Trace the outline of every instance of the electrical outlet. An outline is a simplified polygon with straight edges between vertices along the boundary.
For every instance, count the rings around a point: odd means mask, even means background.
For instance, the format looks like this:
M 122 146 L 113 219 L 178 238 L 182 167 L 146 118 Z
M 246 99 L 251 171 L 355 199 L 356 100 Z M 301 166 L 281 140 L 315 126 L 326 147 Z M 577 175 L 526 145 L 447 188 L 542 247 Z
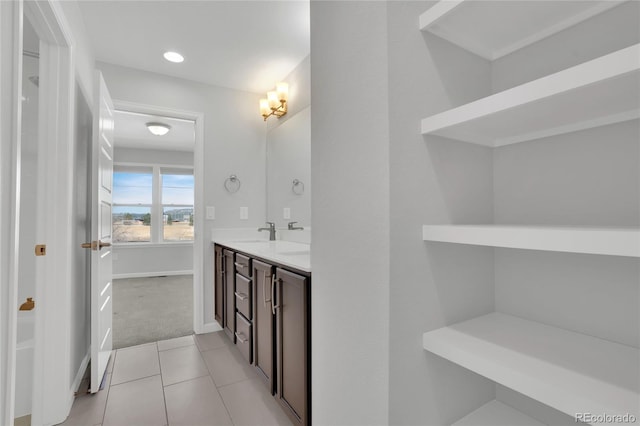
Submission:
M 287 207 L 286 206 L 283 210 L 283 219 L 291 219 L 291 209 Z
M 206 209 L 206 219 L 209 220 L 214 220 L 215 218 L 215 207 L 211 206 L 207 206 Z
M 248 218 L 248 207 L 240 207 L 240 219 L 243 220 L 247 220 Z

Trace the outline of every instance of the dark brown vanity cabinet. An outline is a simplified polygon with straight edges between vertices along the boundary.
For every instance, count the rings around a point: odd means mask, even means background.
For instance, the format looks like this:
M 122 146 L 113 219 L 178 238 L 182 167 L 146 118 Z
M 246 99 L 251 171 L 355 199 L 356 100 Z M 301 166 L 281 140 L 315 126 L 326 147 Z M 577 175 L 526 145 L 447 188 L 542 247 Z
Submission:
M 223 323 L 224 331 L 235 344 L 235 334 L 236 330 L 235 323 L 235 276 L 234 272 L 235 252 L 225 249 L 223 250 L 224 264 L 224 307 L 223 305 L 224 319 Z
M 258 259 L 216 245 L 216 319 L 220 308 L 217 303 L 219 292 L 217 282 L 223 283 L 222 309 L 223 327 L 245 359 L 257 369 L 258 374 L 265 382 L 269 390 L 279 402 L 287 415 L 295 425 L 310 426 L 311 369 L 310 348 L 311 337 L 310 318 L 310 288 L 311 274 L 303 272 L 298 272 L 263 259 Z M 218 260 L 220 251 L 223 256 Z
M 271 265 L 254 259 L 253 264 L 254 300 L 254 363 L 259 375 L 266 383 L 272 395 L 275 391 L 275 382 L 273 374 L 275 370 L 275 358 L 274 331 L 275 323 L 274 306 L 272 302 L 275 291 L 274 282 L 272 279 L 274 267 Z
M 214 315 L 215 320 L 219 323 L 221 327 L 224 327 L 224 318 L 223 320 L 224 312 L 224 288 L 225 284 L 224 277 L 224 264 L 225 266 L 223 251 L 222 247 L 215 245 L 215 268 L 214 291 L 215 298 Z
M 276 397 L 289 417 L 295 424 L 306 425 L 310 424 L 309 417 L 310 381 L 310 298 L 309 279 L 305 276 L 294 273 L 277 267 L 275 274 L 276 347 L 276 368 L 277 372 L 276 389 Z

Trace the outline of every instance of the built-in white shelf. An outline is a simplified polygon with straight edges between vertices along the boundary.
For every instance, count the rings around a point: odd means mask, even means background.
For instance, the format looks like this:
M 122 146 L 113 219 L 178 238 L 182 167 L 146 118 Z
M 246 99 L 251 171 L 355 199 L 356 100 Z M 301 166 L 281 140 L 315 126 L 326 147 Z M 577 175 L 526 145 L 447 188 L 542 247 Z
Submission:
M 579 23 L 622 3 L 624 1 L 544 1 L 516 2 L 502 1 L 484 2 L 468 0 L 444 0 L 437 3 L 421 15 L 419 21 L 421 30 L 430 32 L 471 52 L 490 60 L 499 58 Z
M 423 225 L 423 240 L 428 241 L 523 249 L 578 253 L 617 256 L 640 257 L 640 228 L 596 228 L 521 226 L 487 225 Z
M 493 313 L 426 333 L 422 336 L 424 349 L 571 416 L 581 413 L 629 414 L 639 417 L 640 391 L 640 351 L 636 348 L 499 313 Z
M 533 418 L 497 400 L 492 400 L 453 424 L 452 426 L 542 426 L 546 425 Z
M 601 57 L 501 92 L 429 117 L 422 120 L 422 134 L 431 134 L 468 142 L 495 147 L 542 138 L 639 118 L 640 114 L 640 98 L 637 91 L 640 86 L 640 43 Z M 575 3 L 571 2 L 551 2 L 556 3 Z

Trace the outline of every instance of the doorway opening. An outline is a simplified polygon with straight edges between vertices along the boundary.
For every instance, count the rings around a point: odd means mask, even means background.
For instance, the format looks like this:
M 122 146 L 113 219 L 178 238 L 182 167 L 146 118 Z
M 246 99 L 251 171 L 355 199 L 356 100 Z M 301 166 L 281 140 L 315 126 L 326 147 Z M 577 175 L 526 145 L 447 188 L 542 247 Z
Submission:
M 194 290 L 195 183 L 194 170 L 195 124 L 192 120 L 120 109 L 115 110 L 115 131 L 112 228 L 113 232 L 113 347 L 115 349 L 194 334 Z M 164 135 L 156 134 L 158 127 L 165 130 Z

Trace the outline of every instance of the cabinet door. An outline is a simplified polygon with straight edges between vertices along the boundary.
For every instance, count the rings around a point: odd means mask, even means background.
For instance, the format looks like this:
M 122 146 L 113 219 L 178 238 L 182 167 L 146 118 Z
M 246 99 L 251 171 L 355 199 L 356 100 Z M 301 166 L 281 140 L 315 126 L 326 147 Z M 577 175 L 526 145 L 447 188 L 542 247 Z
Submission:
M 235 253 L 229 250 L 224 250 L 224 268 L 225 272 L 224 277 L 225 284 L 224 293 L 224 302 L 225 300 L 224 309 L 224 330 L 231 340 L 235 343 L 235 275 L 234 265 L 235 257 Z
M 223 249 L 219 246 L 215 246 L 215 263 L 214 293 L 215 301 L 214 310 L 215 320 L 224 328 L 223 314 L 224 298 L 224 263 Z
M 308 413 L 309 413 L 308 405 L 309 389 L 308 385 L 309 361 L 309 350 L 308 281 L 306 277 L 276 268 L 276 301 L 277 372 L 278 376 L 276 397 L 284 408 L 290 419 L 297 425 L 309 425 Z
M 253 296 L 254 307 L 253 311 L 254 315 L 254 363 L 260 377 L 265 381 L 270 392 L 273 394 L 275 381 L 273 376 L 275 359 L 274 330 L 274 324 L 275 318 L 273 314 L 272 293 L 272 280 L 273 266 L 253 259 L 253 281 L 254 285 Z

